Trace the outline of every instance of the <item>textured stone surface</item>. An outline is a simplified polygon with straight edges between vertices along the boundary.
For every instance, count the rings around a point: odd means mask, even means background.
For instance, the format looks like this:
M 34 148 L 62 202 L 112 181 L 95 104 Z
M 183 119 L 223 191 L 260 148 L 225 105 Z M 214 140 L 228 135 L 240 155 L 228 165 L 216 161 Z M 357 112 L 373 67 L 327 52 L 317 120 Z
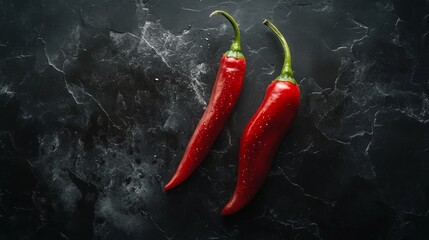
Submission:
M 201 1 L 83 0 L 55 1 L 0 0 L 0 239 L 330 239 L 429 239 L 429 1 L 374 1 L 370 0 L 324 1 Z M 232 193 L 235 183 L 237 164 L 237 147 L 242 130 L 262 100 L 267 85 L 278 74 L 282 60 L 281 48 L 275 36 L 261 23 L 264 18 L 272 20 L 285 35 L 291 47 L 295 76 L 301 86 L 302 103 L 299 115 L 280 148 L 264 187 L 250 205 L 242 213 L 222 219 L 219 212 Z M 243 50 L 249 64 L 242 94 L 233 114 L 206 160 L 187 182 L 169 193 L 163 193 L 162 187 L 173 173 L 208 100 L 220 57 L 230 44 L 233 28 L 220 16 L 209 18 L 210 11 L 224 9 L 234 16 L 242 28 Z

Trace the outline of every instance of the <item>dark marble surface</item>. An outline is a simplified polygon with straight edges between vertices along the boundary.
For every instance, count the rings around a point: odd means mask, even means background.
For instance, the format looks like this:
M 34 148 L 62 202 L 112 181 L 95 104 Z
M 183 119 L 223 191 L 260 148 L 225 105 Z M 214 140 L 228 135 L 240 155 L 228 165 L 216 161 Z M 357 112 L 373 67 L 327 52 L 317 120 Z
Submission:
M 189 1 L 95 0 L 0 0 L 0 239 L 338 239 L 387 239 L 398 240 L 429 239 L 429 2 L 401 0 L 389 1 L 358 0 L 312 1 Z M 261 23 L 264 17 L 272 20 L 285 35 L 292 49 L 295 76 L 301 86 L 302 103 L 299 115 L 281 146 L 263 189 L 246 209 L 233 217 L 221 218 L 219 212 L 232 193 L 235 184 L 237 165 L 237 149 L 240 133 L 262 100 L 266 87 L 279 72 L 282 61 L 281 48 L 275 36 Z M 185 184 L 166 194 L 161 188 L 172 175 L 209 98 L 221 54 L 226 51 L 232 38 L 232 28 L 220 15 L 211 19 L 207 16 L 215 9 L 227 10 L 236 18 L 242 29 L 243 51 L 249 63 L 243 91 L 234 113 L 206 160 Z

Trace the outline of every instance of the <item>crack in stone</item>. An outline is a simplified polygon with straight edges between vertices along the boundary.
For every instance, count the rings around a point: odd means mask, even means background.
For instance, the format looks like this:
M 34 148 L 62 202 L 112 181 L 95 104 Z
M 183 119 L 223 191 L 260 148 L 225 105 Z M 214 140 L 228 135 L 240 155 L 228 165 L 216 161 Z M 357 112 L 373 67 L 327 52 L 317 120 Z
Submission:
M 318 224 L 313 222 L 308 222 L 308 223 L 296 221 L 289 219 L 285 220 L 281 220 L 279 214 L 275 212 L 275 210 L 270 208 L 267 215 L 267 210 L 268 209 L 264 208 L 264 211 L 260 216 L 252 218 L 255 219 L 264 218 L 268 218 L 271 222 L 279 224 L 282 226 L 289 227 L 295 230 L 304 230 L 310 232 L 311 234 L 319 239 L 322 239 L 320 235 L 320 228 Z M 308 228 L 310 226 L 314 226 L 316 230 L 312 230 Z M 298 232 L 296 237 L 298 237 L 299 233 Z
M 51 59 L 47 52 L 46 45 L 46 43 L 44 39 L 42 38 L 38 38 L 38 40 L 39 40 L 43 43 L 44 47 L 42 48 L 44 48 L 44 52 L 48 65 L 49 66 L 53 67 L 56 71 L 64 75 L 65 75 L 65 72 L 57 67 L 56 65 L 52 63 Z
M 11 57 L 1 59 L 2 61 L 6 61 L 18 59 L 22 59 L 34 57 L 34 55 L 28 54 L 24 55 L 26 54 L 22 55 L 19 55 Z
M 325 205 L 331 206 L 331 207 L 335 205 L 335 204 L 321 198 L 316 196 L 314 196 L 310 194 L 306 193 L 304 188 L 298 184 L 294 182 L 285 174 L 283 169 L 279 166 L 276 167 L 280 170 L 280 174 L 284 177 L 285 177 L 288 182 L 293 186 L 296 188 L 298 188 L 301 193 L 305 196 L 318 201 L 324 204 Z
M 93 96 L 82 88 L 74 85 L 70 85 L 65 78 L 64 79 L 66 86 L 67 91 L 68 91 L 74 100 L 76 104 L 80 105 L 84 104 L 83 102 L 79 102 L 78 97 L 77 97 L 75 92 L 73 92 L 72 87 L 75 87 L 79 88 L 80 91 L 94 101 L 99 108 L 101 109 L 108 119 L 111 124 L 112 122 L 112 126 L 118 129 L 123 131 L 125 129 L 123 129 L 119 126 L 115 124 L 108 113 L 104 108 L 100 102 Z

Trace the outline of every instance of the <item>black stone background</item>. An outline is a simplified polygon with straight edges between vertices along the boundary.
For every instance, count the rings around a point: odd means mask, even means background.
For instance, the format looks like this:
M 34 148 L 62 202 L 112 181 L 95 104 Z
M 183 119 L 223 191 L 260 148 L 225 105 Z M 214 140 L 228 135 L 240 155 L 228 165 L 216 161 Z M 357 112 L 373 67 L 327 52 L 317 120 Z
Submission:
M 429 239 L 429 1 L 419 0 L 372 0 L 208 1 L 75 0 L 0 0 L 0 239 L 331 239 Z M 235 184 L 237 165 L 237 148 L 241 131 L 262 100 L 266 87 L 279 72 L 283 58 L 280 45 L 273 33 L 260 23 L 265 18 L 272 20 L 285 35 L 292 49 L 295 76 L 301 87 L 302 103 L 299 115 L 280 148 L 263 189 L 246 209 L 233 217 L 221 218 L 219 212 L 232 193 Z M 187 182 L 168 194 L 161 188 L 172 175 L 209 97 L 221 54 L 227 50 L 233 35 L 231 26 L 221 15 L 209 19 L 210 12 L 217 9 L 229 11 L 241 25 L 243 53 L 247 58 L 248 68 L 242 95 L 229 121 L 206 160 Z

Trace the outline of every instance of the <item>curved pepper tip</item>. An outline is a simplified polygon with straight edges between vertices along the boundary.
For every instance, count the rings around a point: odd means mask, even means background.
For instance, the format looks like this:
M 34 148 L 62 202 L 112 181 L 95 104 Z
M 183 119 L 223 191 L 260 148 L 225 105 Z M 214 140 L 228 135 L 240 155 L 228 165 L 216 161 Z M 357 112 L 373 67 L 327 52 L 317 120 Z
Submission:
M 225 206 L 221 212 L 221 216 L 227 216 L 232 215 L 239 211 L 241 209 L 237 209 L 228 204 L 228 205 Z
M 231 215 L 235 212 L 229 207 L 227 205 L 226 208 L 225 206 L 221 212 L 221 216 L 226 216 Z
M 165 190 L 163 191 L 167 191 L 177 186 L 178 185 L 174 180 L 174 179 L 171 180 L 165 185 L 163 189 Z
M 227 203 L 221 212 L 221 216 L 228 216 L 236 213 L 241 210 L 243 206 L 240 206 L 240 204 L 237 204 L 236 199 L 234 198 Z

